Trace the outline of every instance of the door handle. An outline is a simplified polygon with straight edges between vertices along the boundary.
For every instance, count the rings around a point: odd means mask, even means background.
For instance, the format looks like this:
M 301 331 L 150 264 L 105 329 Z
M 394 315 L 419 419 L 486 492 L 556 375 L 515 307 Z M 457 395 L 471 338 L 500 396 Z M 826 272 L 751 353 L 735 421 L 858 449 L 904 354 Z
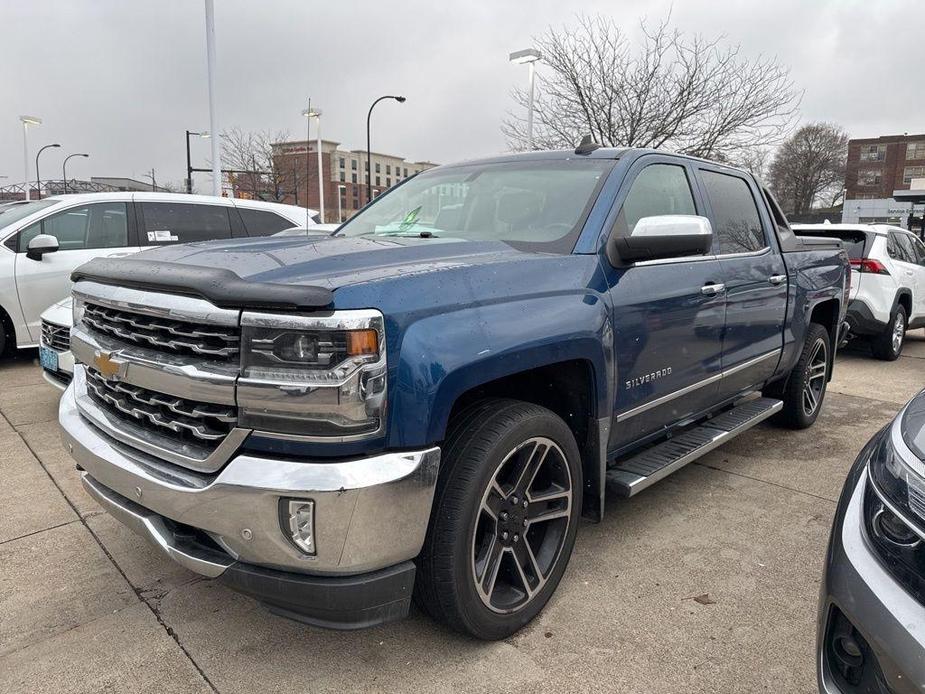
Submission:
M 701 294 L 708 296 L 713 296 L 721 293 L 725 291 L 725 284 L 721 283 L 710 283 L 701 287 Z
M 779 274 L 777 275 L 773 275 L 768 278 L 768 280 L 771 284 L 776 286 L 782 284 L 787 278 L 787 276 L 783 274 Z

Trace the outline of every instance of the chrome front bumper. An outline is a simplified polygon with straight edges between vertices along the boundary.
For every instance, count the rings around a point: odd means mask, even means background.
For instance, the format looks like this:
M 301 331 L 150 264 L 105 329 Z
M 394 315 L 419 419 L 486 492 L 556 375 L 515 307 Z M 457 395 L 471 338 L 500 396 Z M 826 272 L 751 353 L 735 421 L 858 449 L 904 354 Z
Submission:
M 378 570 L 414 558 L 420 551 L 428 524 L 440 458 L 440 448 L 404 453 L 387 453 L 351 461 L 319 462 L 274 459 L 237 454 L 214 476 L 192 472 L 145 454 L 111 438 L 82 416 L 77 407 L 74 384 L 62 396 L 58 412 L 64 443 L 83 471 L 84 488 L 111 514 L 162 549 L 168 556 L 194 571 L 210 577 L 220 576 L 231 563 L 238 562 L 303 574 L 349 575 Z M 316 555 L 306 555 L 295 546 L 284 529 L 280 499 L 313 500 Z M 166 519 L 206 533 L 226 553 L 201 552 L 177 540 Z

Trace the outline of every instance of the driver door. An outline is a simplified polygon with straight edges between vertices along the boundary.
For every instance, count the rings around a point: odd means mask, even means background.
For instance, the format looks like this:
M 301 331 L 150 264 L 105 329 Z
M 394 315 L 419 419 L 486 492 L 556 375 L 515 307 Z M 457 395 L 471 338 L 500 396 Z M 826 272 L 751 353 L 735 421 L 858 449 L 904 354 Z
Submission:
M 66 297 L 70 292 L 71 284 L 70 275 L 75 268 L 96 257 L 126 255 L 139 251 L 137 247 L 129 246 L 130 238 L 134 238 L 131 203 L 119 201 L 77 205 L 56 213 L 32 224 L 18 233 L 14 273 L 20 304 L 32 342 L 38 343 L 41 332 L 40 314 L 52 304 Z M 26 254 L 29 242 L 39 234 L 46 234 L 56 237 L 60 250 L 44 254 L 41 259 L 31 260 Z

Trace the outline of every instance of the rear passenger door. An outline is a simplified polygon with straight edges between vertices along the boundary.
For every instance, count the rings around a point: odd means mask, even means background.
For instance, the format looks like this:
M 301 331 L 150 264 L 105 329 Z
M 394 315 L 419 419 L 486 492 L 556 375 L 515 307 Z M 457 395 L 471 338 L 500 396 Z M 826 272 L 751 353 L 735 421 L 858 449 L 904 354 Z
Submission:
M 220 205 L 166 201 L 142 201 L 135 204 L 139 214 L 139 238 L 142 245 L 146 247 L 170 245 L 181 243 L 227 239 L 232 238 L 231 223 L 229 212 L 235 208 L 230 204 Z
M 925 261 L 919 248 L 922 243 L 911 234 L 906 232 L 890 232 L 890 238 L 892 242 L 888 247 L 896 265 L 902 274 L 900 285 L 909 287 L 912 292 L 912 303 L 913 315 L 908 317 L 911 320 L 925 315 Z
M 725 398 L 764 382 L 775 373 L 783 344 L 783 330 L 786 313 L 788 288 L 786 268 L 778 248 L 773 247 L 771 222 L 758 189 L 750 179 L 731 170 L 701 165 L 697 171 L 708 207 L 714 234 L 714 249 L 725 286 L 726 316 L 722 352 L 723 377 L 720 386 L 720 395 Z

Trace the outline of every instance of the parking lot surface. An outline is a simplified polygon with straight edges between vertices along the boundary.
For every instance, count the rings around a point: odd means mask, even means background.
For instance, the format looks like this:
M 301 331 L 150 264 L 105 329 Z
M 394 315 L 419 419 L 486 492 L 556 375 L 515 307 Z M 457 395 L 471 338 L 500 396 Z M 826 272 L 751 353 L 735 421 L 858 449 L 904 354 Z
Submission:
M 798 433 L 763 424 L 629 501 L 609 497 L 603 524 L 583 523 L 569 569 L 549 606 L 536 621 L 506 642 L 482 643 L 450 633 L 416 611 L 406 621 L 356 633 L 317 630 L 270 615 L 250 600 L 178 567 L 104 513 L 83 493 L 73 463 L 60 445 L 56 413 L 58 392 L 42 381 L 34 351 L 0 362 L 0 543 L 0 692 L 325 692 L 330 691 L 473 692 L 526 692 L 616 691 L 627 692 L 815 692 L 814 651 L 816 601 L 829 526 L 845 474 L 864 442 L 925 384 L 925 333 L 910 332 L 904 356 L 894 363 L 877 362 L 861 351 L 840 354 L 822 415 L 814 427 Z

